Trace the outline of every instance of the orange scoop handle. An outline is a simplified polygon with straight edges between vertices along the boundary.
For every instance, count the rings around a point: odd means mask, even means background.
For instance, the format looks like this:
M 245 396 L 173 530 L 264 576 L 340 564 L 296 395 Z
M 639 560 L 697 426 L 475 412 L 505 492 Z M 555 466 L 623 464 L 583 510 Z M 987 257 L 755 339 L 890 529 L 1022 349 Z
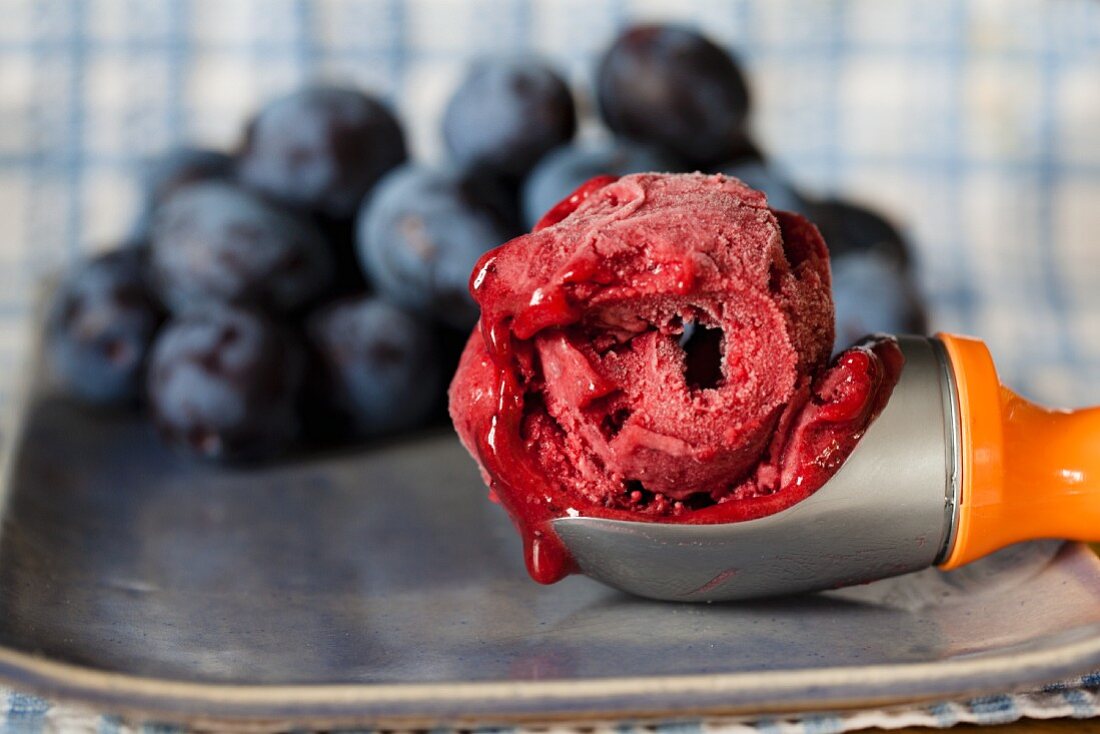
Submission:
M 941 567 L 951 570 L 1013 543 L 1040 538 L 1057 538 L 1093 542 L 1100 541 L 1100 407 L 1071 410 L 1050 410 L 1025 400 L 1001 384 L 987 347 L 976 339 L 938 333 L 948 353 L 957 386 L 961 461 L 960 503 L 953 546 Z

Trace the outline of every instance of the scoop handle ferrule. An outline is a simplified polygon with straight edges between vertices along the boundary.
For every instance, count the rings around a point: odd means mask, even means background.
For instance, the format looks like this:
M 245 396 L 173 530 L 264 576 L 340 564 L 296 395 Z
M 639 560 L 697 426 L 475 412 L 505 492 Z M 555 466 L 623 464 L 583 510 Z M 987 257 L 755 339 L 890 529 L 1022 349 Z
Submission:
M 1060 538 L 1090 542 L 1100 541 L 1100 407 L 1071 410 L 1053 410 L 1031 403 L 1001 384 L 988 348 L 980 340 L 947 334 L 937 334 L 947 351 L 956 384 L 961 465 L 959 505 L 956 512 L 954 539 L 942 568 L 952 569 L 1016 542 L 1045 538 Z

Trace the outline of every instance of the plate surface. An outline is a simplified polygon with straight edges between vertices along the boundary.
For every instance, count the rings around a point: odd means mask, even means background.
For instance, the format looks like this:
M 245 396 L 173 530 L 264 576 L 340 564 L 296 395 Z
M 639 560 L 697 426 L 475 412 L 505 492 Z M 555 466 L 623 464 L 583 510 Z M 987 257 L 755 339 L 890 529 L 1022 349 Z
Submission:
M 354 453 L 306 459 L 258 469 L 234 470 L 193 463 L 166 451 L 140 419 L 89 414 L 46 392 L 29 401 L 9 457 L 0 540 L 0 677 L 18 686 L 111 708 L 189 719 L 249 718 L 274 722 L 353 721 L 398 724 L 639 717 L 828 708 L 936 698 L 1030 686 L 1100 667 L 1100 562 L 1083 546 L 1044 543 L 1020 546 L 950 575 L 931 571 L 848 590 L 751 604 L 693 605 L 641 601 L 577 577 L 547 588 L 527 580 L 518 542 L 503 512 L 489 502 L 474 466 L 451 433 L 440 431 Z

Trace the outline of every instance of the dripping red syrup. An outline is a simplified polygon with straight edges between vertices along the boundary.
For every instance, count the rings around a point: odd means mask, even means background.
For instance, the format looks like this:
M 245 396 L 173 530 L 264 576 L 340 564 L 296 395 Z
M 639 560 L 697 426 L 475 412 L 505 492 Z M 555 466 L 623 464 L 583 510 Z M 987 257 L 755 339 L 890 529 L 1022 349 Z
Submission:
M 718 524 L 748 521 L 775 514 L 800 502 L 822 487 L 845 461 L 868 427 L 884 408 L 902 371 L 904 359 L 896 340 L 889 336 L 873 336 L 841 353 L 798 400 L 802 409 L 790 411 L 786 430 L 778 430 L 771 449 L 774 492 L 740 497 L 683 513 L 653 517 L 576 500 L 549 481 L 522 435 L 525 393 L 519 374 L 533 363 L 531 337 L 544 329 L 565 327 L 581 317 L 561 288 L 539 293 L 514 316 L 479 324 L 495 373 L 489 396 L 495 406 L 490 421 L 476 430 L 476 452 L 491 481 L 491 497 L 504 505 L 523 538 L 526 567 L 533 580 L 549 585 L 580 569 L 552 528 L 553 519 L 580 514 L 616 520 L 689 524 Z M 535 227 L 535 231 L 562 221 L 592 193 L 617 179 L 604 175 L 588 182 L 546 214 Z M 571 272 L 562 284 L 600 279 L 595 263 Z M 491 251 L 477 264 L 470 288 L 476 293 L 494 259 Z M 690 290 L 692 275 L 688 267 L 678 273 L 670 272 L 684 291 Z

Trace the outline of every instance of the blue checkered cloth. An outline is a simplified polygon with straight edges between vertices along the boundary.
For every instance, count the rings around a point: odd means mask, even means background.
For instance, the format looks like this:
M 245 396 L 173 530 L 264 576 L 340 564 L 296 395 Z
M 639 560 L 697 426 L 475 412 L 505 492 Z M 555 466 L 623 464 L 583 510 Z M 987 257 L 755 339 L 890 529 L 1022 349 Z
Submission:
M 591 108 L 590 79 L 594 59 L 620 25 L 635 18 L 685 20 L 732 47 L 747 67 L 754 99 L 752 130 L 782 170 L 812 194 L 844 193 L 904 222 L 917 249 L 920 286 L 936 329 L 978 334 L 988 342 L 1006 379 L 1024 393 L 1052 404 L 1100 403 L 1100 36 L 1100 4 L 1092 0 L 972 2 L 957 0 L 827 1 L 713 0 L 0 0 L 0 374 L 11 375 L 27 343 L 32 292 L 38 279 L 81 253 L 113 245 L 127 236 L 139 207 L 138 165 L 181 140 L 228 149 L 237 142 L 243 120 L 260 102 L 315 78 L 351 82 L 392 101 L 406 123 L 417 157 L 439 158 L 438 115 L 466 60 L 478 54 L 532 50 L 557 62 Z M 998 697 L 889 714 L 905 724 L 1008 720 L 1024 715 L 1094 715 L 1097 711 L 1095 679 L 1025 696 Z M 6 723 L 34 730 L 74 723 L 110 731 L 120 722 L 8 693 Z M 860 713 L 756 723 L 767 731 L 837 731 L 858 725 Z M 582 134 L 596 134 L 596 123 L 587 121 Z
M 691 21 L 736 50 L 748 69 L 754 100 L 753 131 L 782 169 L 812 193 L 842 192 L 891 214 L 906 225 L 917 247 L 921 289 L 930 305 L 933 328 L 977 334 L 987 340 L 1005 377 L 1027 395 L 1056 404 L 1100 403 L 1100 164 L 1100 5 L 1092 0 L 975 2 L 956 0 L 785 2 L 766 0 L 201 0 L 0 0 L 0 374 L 11 374 L 28 336 L 27 312 L 36 279 L 83 251 L 106 247 L 126 237 L 141 198 L 134 173 L 139 163 L 182 139 L 225 148 L 237 143 L 242 123 L 260 102 L 314 78 L 349 81 L 375 91 L 395 104 L 409 128 L 413 149 L 422 159 L 440 156 L 438 118 L 447 95 L 471 55 L 531 49 L 559 63 L 588 101 L 593 60 L 619 25 L 635 17 Z

